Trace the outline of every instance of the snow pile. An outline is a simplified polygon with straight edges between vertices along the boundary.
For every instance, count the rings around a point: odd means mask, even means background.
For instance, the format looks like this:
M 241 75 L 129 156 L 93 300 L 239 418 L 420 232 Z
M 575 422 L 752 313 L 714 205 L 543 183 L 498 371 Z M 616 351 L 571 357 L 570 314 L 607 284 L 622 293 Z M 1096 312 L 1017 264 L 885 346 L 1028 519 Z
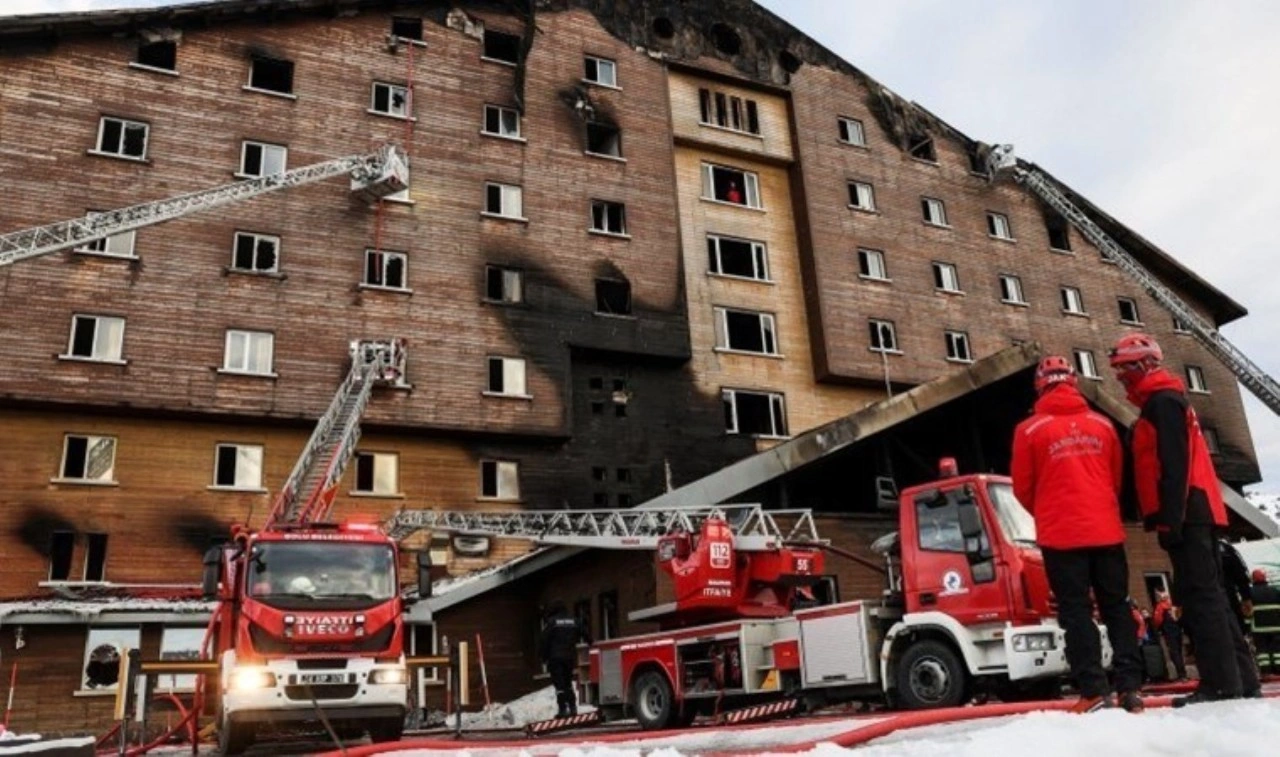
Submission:
M 1280 494 L 1255 492 L 1248 492 L 1245 497 L 1251 504 L 1278 523 L 1280 523 Z
M 557 714 L 557 706 L 554 687 L 548 686 L 505 704 L 495 704 L 479 712 L 462 714 L 462 729 L 467 730 L 521 727 L 529 723 L 554 718 Z M 578 710 L 580 714 L 594 711 L 595 707 L 579 703 Z M 443 721 L 445 726 L 453 728 L 457 717 L 452 715 Z M 436 713 L 433 721 L 444 718 L 443 713 Z

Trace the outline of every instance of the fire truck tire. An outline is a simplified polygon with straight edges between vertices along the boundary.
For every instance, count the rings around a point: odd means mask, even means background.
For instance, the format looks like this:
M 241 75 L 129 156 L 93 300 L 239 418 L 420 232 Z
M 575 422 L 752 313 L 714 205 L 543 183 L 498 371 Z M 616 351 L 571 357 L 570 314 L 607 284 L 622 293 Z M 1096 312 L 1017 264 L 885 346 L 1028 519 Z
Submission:
M 967 672 L 958 655 L 945 643 L 936 640 L 926 639 L 910 645 L 901 655 L 896 666 L 895 677 L 897 700 L 905 709 L 916 710 L 959 706 L 964 700 Z
M 367 727 L 370 739 L 374 743 L 383 743 L 399 741 L 404 733 L 404 720 L 400 718 L 385 718 L 380 720 L 370 722 Z
M 224 715 L 218 729 L 218 743 L 219 753 L 225 757 L 241 754 L 251 746 L 255 736 L 252 723 L 237 723 L 229 717 Z
M 672 688 L 664 675 L 657 671 L 648 671 L 638 677 L 632 687 L 632 704 L 635 716 L 643 730 L 659 730 L 667 728 L 672 724 L 676 711 Z

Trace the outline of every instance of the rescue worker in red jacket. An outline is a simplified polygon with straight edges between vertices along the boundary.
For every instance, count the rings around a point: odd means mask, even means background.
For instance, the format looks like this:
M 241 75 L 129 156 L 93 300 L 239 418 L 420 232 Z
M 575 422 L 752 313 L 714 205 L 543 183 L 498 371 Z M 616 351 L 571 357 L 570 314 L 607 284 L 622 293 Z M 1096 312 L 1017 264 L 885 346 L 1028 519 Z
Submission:
M 1178 619 L 1178 610 L 1173 606 L 1168 593 L 1162 591 L 1157 593 L 1157 602 L 1153 614 L 1153 625 L 1164 639 L 1170 659 L 1174 666 L 1178 682 L 1188 680 L 1183 649 L 1183 630 Z
M 1111 689 L 1102 662 L 1100 634 L 1092 616 L 1091 589 L 1113 648 L 1114 680 L 1120 706 L 1134 713 L 1143 710 L 1138 692 L 1143 672 L 1136 627 L 1128 602 L 1128 568 L 1118 496 L 1123 476 L 1123 450 L 1112 422 L 1090 409 L 1076 387 L 1076 373 L 1065 357 L 1051 356 L 1044 358 L 1036 369 L 1035 386 L 1038 396 L 1032 416 L 1018 424 L 1013 444 L 1012 475 L 1015 494 L 1036 520 L 1037 540 L 1042 552 L 1049 584 L 1058 604 L 1058 620 L 1065 633 L 1066 657 L 1082 697 L 1073 709 L 1081 713 L 1111 705 Z
M 1148 335 L 1139 333 L 1122 336 L 1110 353 L 1110 363 L 1131 402 L 1141 410 L 1131 432 L 1134 484 L 1145 528 L 1156 531 L 1160 546 L 1168 553 L 1173 568 L 1174 592 L 1183 611 L 1184 628 L 1190 633 L 1201 678 L 1200 686 L 1192 695 L 1175 699 L 1174 706 L 1261 694 L 1257 672 L 1240 628 L 1233 618 L 1223 586 L 1215 529 L 1227 526 L 1227 516 L 1215 471 L 1196 415 L 1187 398 L 1183 382 L 1162 367 L 1163 355 L 1158 343 Z

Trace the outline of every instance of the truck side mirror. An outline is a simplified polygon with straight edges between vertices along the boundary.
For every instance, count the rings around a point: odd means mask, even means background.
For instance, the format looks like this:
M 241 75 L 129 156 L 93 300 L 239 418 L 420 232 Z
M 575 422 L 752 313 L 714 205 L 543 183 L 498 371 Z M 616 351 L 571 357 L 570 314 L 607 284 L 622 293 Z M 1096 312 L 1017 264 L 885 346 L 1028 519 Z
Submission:
M 222 547 L 211 547 L 203 555 L 202 596 L 205 601 L 210 601 L 217 598 L 221 575 L 222 559 Z
M 431 582 L 431 568 L 432 566 L 430 552 L 425 550 L 417 553 L 417 567 L 418 595 L 420 599 L 430 597 L 432 591 Z
M 971 564 L 979 563 L 989 560 L 992 556 L 990 543 L 986 536 L 977 504 L 972 497 L 967 495 L 960 497 L 957 501 L 957 515 L 962 536 L 964 540 L 964 550 Z

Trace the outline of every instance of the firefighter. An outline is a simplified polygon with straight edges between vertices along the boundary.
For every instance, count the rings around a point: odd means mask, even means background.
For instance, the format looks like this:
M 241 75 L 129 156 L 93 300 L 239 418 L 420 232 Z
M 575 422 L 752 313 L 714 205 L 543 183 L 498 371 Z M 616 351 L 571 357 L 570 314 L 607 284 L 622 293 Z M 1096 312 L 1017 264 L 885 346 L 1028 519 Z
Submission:
M 1257 568 L 1252 571 L 1252 583 L 1251 592 L 1253 605 L 1251 619 L 1251 624 L 1259 671 L 1264 674 L 1280 674 L 1280 589 L 1268 583 L 1266 570 Z
M 556 692 L 558 717 L 569 717 L 577 714 L 577 704 L 573 684 L 574 672 L 577 662 L 577 646 L 580 641 L 590 644 L 589 635 L 580 620 L 570 615 L 563 602 L 557 600 L 552 602 L 544 619 L 540 640 L 540 656 L 546 666 Z
M 1149 335 L 1139 333 L 1124 335 L 1110 352 L 1110 363 L 1131 402 L 1141 410 L 1131 432 L 1134 484 L 1145 528 L 1156 531 L 1159 544 L 1168 554 L 1173 568 L 1174 592 L 1183 610 L 1186 626 L 1194 644 L 1202 683 L 1192 695 L 1174 699 L 1174 706 L 1254 695 L 1261 690 L 1255 667 L 1239 625 L 1232 620 L 1222 581 L 1222 569 L 1214 531 L 1227 525 L 1227 516 L 1215 471 L 1196 415 L 1187 398 L 1183 382 L 1162 367 L 1163 355 L 1158 343 Z
M 1233 616 L 1240 626 L 1242 633 L 1249 634 L 1249 617 L 1252 613 L 1251 580 L 1247 567 L 1234 547 L 1225 539 L 1219 539 L 1217 543 L 1219 550 L 1223 584 Z
M 1176 671 L 1177 681 L 1184 681 L 1188 680 L 1183 647 L 1183 630 L 1178 618 L 1179 609 L 1174 607 L 1167 592 L 1159 591 L 1156 596 L 1157 601 L 1153 616 L 1153 625 L 1165 642 L 1170 659 Z
M 1111 705 L 1111 689 L 1102 662 L 1100 635 L 1092 616 L 1091 589 L 1114 649 L 1113 665 L 1119 704 L 1130 712 L 1141 712 L 1143 705 L 1138 693 L 1143 673 L 1136 625 L 1127 602 L 1128 570 L 1118 496 L 1123 474 L 1123 452 L 1116 432 L 1110 420 L 1092 411 L 1076 387 L 1076 373 L 1065 357 L 1049 355 L 1038 365 L 1033 382 L 1038 395 L 1033 415 L 1018 425 L 1013 443 L 1012 476 L 1016 496 L 1033 515 L 1050 587 L 1058 603 L 1058 620 L 1065 633 L 1067 659 L 1081 696 L 1073 711 L 1086 712 Z

